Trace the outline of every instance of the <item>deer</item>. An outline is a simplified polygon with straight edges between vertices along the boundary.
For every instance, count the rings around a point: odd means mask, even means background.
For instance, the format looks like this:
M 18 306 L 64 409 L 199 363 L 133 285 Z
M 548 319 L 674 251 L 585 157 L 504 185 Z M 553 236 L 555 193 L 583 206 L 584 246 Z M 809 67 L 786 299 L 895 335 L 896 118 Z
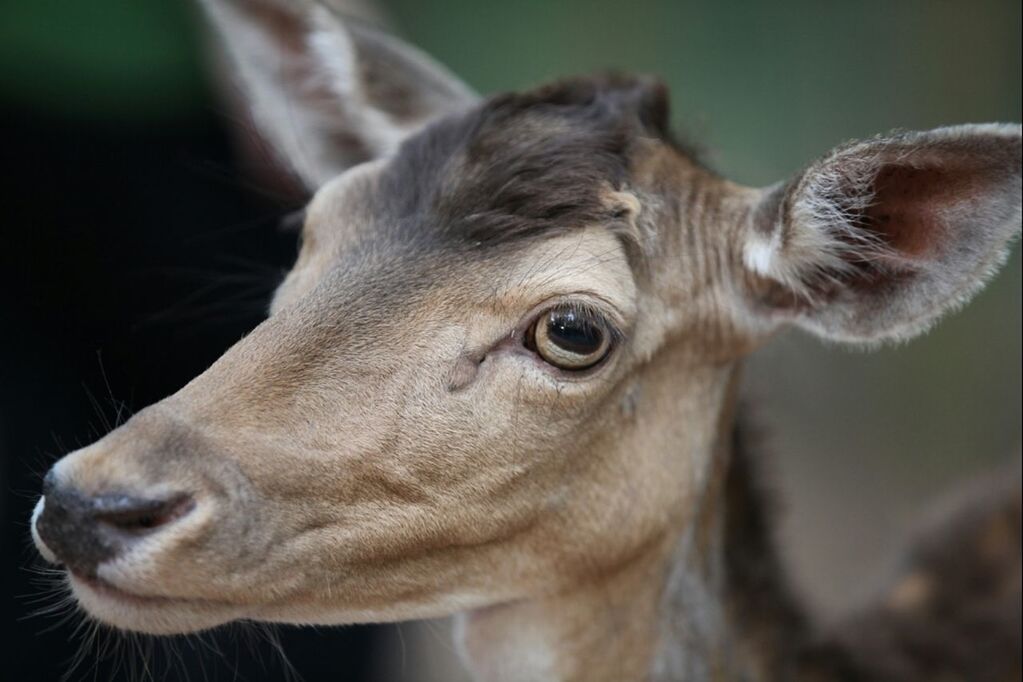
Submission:
M 783 329 L 798 328 L 828 341 L 862 348 L 909 340 L 970 299 L 1001 266 L 1021 224 L 1021 125 L 980 124 L 887 134 L 838 146 L 787 180 L 762 188 L 741 186 L 711 171 L 671 134 L 667 89 L 653 77 L 610 73 L 564 79 L 534 89 L 482 97 L 421 51 L 320 1 L 203 0 L 265 141 L 309 191 L 298 260 L 274 294 L 268 317 L 192 382 L 51 466 L 32 517 L 31 534 L 41 556 L 64 569 L 74 600 L 89 617 L 119 630 L 160 635 L 197 632 L 235 621 L 332 625 L 449 617 L 461 659 L 478 680 L 1020 680 L 1020 481 L 1018 468 L 987 480 L 907 547 L 902 569 L 876 601 L 830 627 L 816 627 L 781 568 L 739 390 L 742 360 Z

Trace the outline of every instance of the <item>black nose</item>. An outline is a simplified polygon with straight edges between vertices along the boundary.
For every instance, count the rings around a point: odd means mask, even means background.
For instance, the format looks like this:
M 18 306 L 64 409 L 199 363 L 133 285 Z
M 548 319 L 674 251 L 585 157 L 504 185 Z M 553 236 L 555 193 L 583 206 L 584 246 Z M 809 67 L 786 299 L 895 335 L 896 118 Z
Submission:
M 124 494 L 109 494 L 88 496 L 73 488 L 59 485 L 52 471 L 44 479 L 43 491 L 45 500 L 42 512 L 36 522 L 36 529 L 43 542 L 71 571 L 88 576 L 94 575 L 98 564 L 114 558 L 139 539 L 155 532 L 167 524 L 185 515 L 193 506 L 192 499 L 186 495 L 175 495 L 157 499 L 147 499 Z

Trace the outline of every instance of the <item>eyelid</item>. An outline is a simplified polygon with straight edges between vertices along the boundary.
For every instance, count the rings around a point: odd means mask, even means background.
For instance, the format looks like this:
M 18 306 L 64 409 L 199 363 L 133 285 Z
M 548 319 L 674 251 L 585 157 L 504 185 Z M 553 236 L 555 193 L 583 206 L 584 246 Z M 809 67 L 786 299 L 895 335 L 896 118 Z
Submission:
M 602 326 L 608 333 L 612 353 L 626 341 L 629 328 L 618 309 L 607 299 L 592 292 L 575 292 L 552 296 L 530 309 L 507 339 L 522 347 L 526 346 L 526 338 L 533 326 L 550 311 L 565 307 L 577 309 L 590 320 Z
M 609 340 L 613 348 L 624 339 L 624 334 L 619 325 L 602 307 L 584 300 L 569 298 L 559 303 L 555 303 L 540 310 L 538 314 L 534 317 L 530 327 L 546 315 L 555 310 L 569 310 L 581 316 L 586 322 L 602 328 L 609 334 Z
M 606 324 L 613 335 L 613 340 L 620 340 L 624 337 L 629 326 L 627 319 L 616 305 L 606 297 L 591 291 L 580 291 L 552 296 L 533 308 L 529 315 L 530 319 L 535 319 L 546 312 L 561 307 L 575 308 L 590 320 Z
M 572 304 L 584 306 L 591 314 L 596 313 L 602 323 L 606 325 L 611 335 L 612 342 L 616 344 L 626 340 L 631 329 L 631 325 L 620 310 L 607 298 L 591 291 L 578 291 L 550 295 L 534 305 L 523 314 L 510 330 L 505 326 L 503 332 L 480 342 L 481 353 L 485 354 L 500 347 L 522 347 L 525 335 L 532 326 L 543 314 L 560 306 Z

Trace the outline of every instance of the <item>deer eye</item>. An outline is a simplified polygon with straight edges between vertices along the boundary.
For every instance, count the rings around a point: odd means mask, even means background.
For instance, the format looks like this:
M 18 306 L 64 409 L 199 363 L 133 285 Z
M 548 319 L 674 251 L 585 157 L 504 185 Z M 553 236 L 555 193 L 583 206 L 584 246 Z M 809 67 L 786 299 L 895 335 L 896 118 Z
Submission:
M 611 347 L 612 334 L 608 324 L 599 313 L 575 306 L 560 306 L 546 311 L 533 324 L 526 334 L 526 345 L 548 363 L 563 370 L 572 371 L 584 370 L 594 366 L 606 357 Z

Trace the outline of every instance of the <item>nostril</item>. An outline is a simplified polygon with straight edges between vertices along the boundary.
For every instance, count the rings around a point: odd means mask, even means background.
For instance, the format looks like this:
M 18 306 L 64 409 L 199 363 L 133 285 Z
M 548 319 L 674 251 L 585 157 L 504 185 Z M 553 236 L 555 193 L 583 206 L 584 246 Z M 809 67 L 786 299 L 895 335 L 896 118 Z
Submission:
M 94 518 L 99 522 L 121 531 L 136 534 L 147 533 L 186 515 L 194 506 L 194 501 L 189 495 L 179 495 L 164 499 L 144 499 L 120 495 L 111 495 L 94 498 Z
M 99 563 L 113 559 L 128 548 L 134 542 L 186 515 L 196 506 L 193 498 L 186 494 L 167 495 L 156 498 L 144 498 L 118 493 L 89 496 L 73 487 L 62 485 L 49 475 L 44 483 L 45 497 L 33 519 L 33 536 L 42 547 L 40 551 L 48 558 L 65 565 L 74 573 L 88 576 L 93 575 Z

